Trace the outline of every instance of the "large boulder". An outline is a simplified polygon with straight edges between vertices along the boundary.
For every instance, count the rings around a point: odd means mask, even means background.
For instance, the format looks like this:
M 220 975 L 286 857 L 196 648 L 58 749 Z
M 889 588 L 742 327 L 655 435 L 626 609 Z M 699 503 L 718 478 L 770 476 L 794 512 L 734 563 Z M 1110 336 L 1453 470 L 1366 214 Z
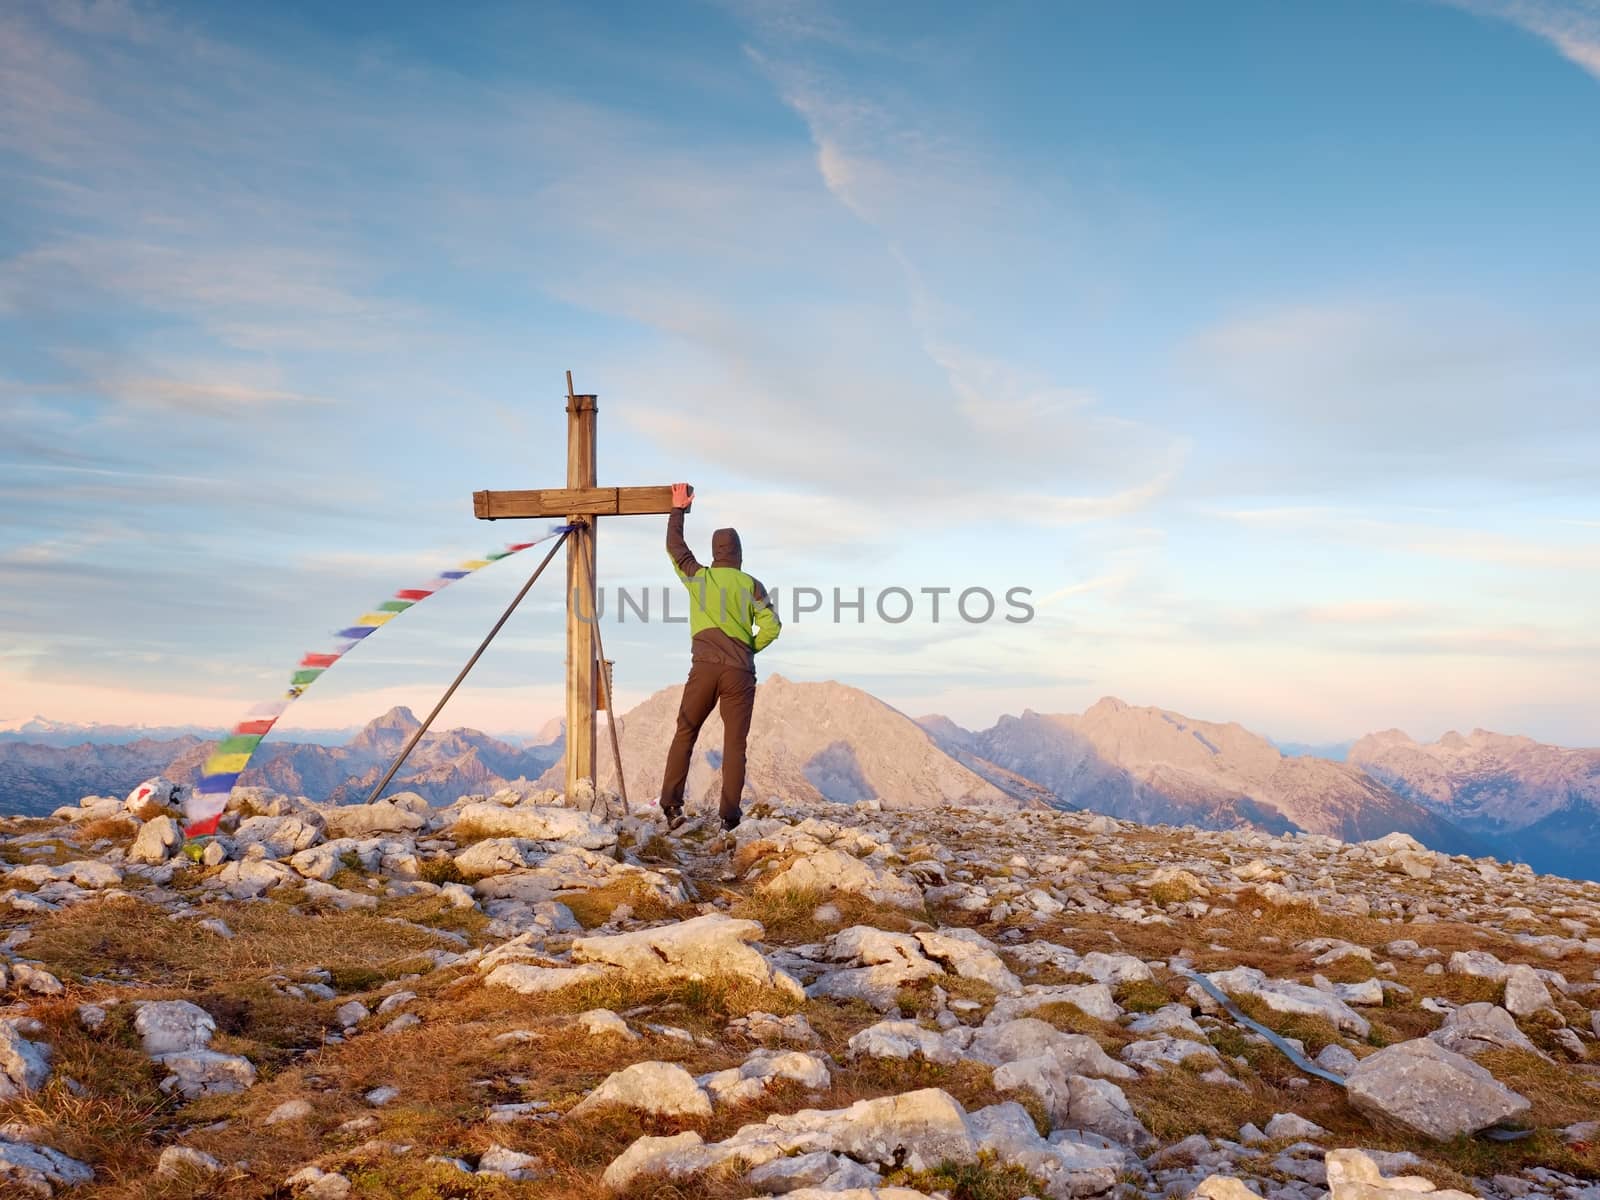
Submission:
M 796 859 L 775 874 L 762 881 L 757 890 L 766 893 L 797 892 L 840 892 L 858 894 L 878 903 L 919 910 L 923 905 L 922 893 L 918 887 L 886 869 L 831 848 L 823 848 Z
M 762 937 L 763 927 L 755 921 L 734 919 L 720 914 L 709 914 L 686 921 L 626 933 L 574 939 L 571 951 L 572 961 L 618 968 L 638 978 L 697 979 L 725 976 L 743 978 L 800 999 L 805 994 L 798 982 L 784 971 L 776 969 L 751 944 Z
M 206 880 L 203 886 L 224 892 L 235 900 L 255 899 L 275 887 L 295 881 L 297 877 L 289 867 L 275 861 L 262 859 L 228 862 L 212 877 Z
M 1428 1137 L 1443 1141 L 1464 1134 L 1473 1134 L 1492 1125 L 1518 1117 L 1529 1110 L 1531 1102 L 1498 1082 L 1485 1068 L 1427 1039 L 1417 1039 L 1390 1046 L 1360 1061 L 1346 1079 L 1347 1094 L 1355 1108 L 1370 1116 L 1392 1119 Z
M 453 830 L 469 830 L 476 836 L 520 838 L 543 842 L 563 842 L 593 850 L 606 849 L 616 844 L 617 834 L 603 822 L 577 809 L 545 805 L 521 805 L 510 807 L 489 803 L 472 803 L 455 810 Z

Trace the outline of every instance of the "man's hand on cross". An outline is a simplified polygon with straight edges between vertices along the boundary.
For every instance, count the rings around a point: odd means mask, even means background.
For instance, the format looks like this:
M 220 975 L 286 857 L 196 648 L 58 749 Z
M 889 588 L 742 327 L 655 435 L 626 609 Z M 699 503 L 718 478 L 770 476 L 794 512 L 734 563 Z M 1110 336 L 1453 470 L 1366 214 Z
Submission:
M 673 483 L 672 488 L 672 507 L 686 511 L 691 508 L 694 491 L 693 486 L 687 483 Z

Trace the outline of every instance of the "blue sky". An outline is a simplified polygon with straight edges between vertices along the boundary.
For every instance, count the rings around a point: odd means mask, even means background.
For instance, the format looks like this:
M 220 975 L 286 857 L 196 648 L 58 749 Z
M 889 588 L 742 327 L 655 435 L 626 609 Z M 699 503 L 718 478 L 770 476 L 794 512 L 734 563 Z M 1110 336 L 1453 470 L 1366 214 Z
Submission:
M 0 718 L 225 722 L 278 691 L 295 658 L 392 590 L 520 534 L 471 519 L 471 491 L 563 482 L 563 369 L 600 397 L 602 483 L 697 482 L 692 534 L 737 523 L 752 570 L 773 586 L 1033 589 L 1032 623 L 798 621 L 763 658 L 763 671 L 859 684 L 904 709 L 985 724 L 1006 710 L 1076 711 L 1107 693 L 1297 739 L 1330 740 L 1397 725 L 1420 737 L 1477 726 L 1600 745 L 1600 416 L 1600 222 L 1600 6 L 1589 0 L 918 4 L 193 5 L 21 2 L 0 16 Z M 348 725 L 393 702 L 427 707 L 533 564 L 513 559 L 407 614 L 317 684 L 289 724 Z M 536 727 L 559 710 L 559 597 L 552 588 L 520 613 L 448 715 L 495 731 Z M 606 626 L 625 701 L 680 679 L 686 663 L 681 626 Z M 613 586 L 667 585 L 659 518 L 607 522 L 600 571 Z

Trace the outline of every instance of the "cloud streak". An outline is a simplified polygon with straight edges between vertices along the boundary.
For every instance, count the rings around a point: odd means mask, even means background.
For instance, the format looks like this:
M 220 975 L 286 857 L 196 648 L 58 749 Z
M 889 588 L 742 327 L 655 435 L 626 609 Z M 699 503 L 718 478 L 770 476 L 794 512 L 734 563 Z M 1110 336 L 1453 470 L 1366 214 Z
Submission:
M 1439 0 L 1454 7 L 1513 24 L 1546 41 L 1562 56 L 1600 81 L 1600 5 L 1591 0 L 1450 0 Z

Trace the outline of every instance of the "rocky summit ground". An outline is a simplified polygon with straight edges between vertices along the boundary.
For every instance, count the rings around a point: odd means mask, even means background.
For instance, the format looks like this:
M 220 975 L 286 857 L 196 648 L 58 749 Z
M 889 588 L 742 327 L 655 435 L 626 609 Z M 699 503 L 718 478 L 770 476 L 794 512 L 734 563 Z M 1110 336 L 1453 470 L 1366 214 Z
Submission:
M 246 790 L 201 863 L 185 860 L 171 813 L 95 798 L 53 817 L 1 823 L 0 1194 L 108 1197 L 845 1198 L 1200 1197 L 1600 1197 L 1600 887 L 1426 850 L 1401 834 L 1373 842 L 1134 826 L 1091 814 L 760 803 L 732 839 L 695 822 L 670 837 L 654 816 L 596 815 L 608 805 L 510 792 L 432 809 L 418 796 L 340 808 Z

